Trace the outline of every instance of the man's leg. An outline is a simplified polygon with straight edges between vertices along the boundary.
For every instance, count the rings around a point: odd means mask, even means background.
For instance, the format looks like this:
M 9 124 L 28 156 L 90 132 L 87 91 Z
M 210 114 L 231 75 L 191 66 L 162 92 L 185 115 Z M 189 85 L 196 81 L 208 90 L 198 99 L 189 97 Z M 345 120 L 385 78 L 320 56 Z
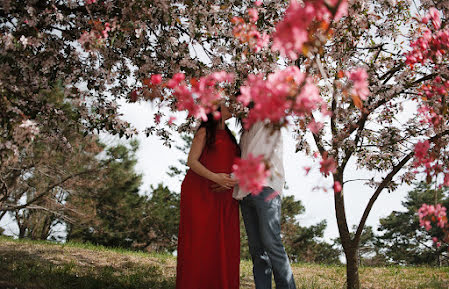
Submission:
M 272 275 L 271 264 L 267 254 L 264 249 L 259 229 L 259 221 L 256 209 L 252 201 L 253 196 L 249 195 L 243 199 L 240 203 L 241 210 L 248 238 L 249 250 L 252 258 L 254 281 L 257 289 L 272 289 Z
M 276 285 L 276 289 L 296 289 L 294 280 L 290 264 L 281 239 L 281 228 L 280 224 L 281 216 L 281 197 L 277 196 L 270 200 L 266 200 L 274 191 L 268 187 L 264 187 L 261 193 L 253 198 L 254 205 L 257 213 L 259 223 L 258 227 L 263 246 L 269 257 L 271 262 Z

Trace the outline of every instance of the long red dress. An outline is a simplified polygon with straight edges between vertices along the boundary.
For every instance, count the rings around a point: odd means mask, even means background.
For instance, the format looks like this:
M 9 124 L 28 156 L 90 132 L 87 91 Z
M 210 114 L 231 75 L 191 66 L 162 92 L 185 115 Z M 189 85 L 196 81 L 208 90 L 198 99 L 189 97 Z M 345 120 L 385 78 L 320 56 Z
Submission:
M 240 242 L 239 221 L 239 213 L 238 202 L 232 198 L 232 190 L 221 192 L 214 192 L 210 189 L 213 182 L 200 176 L 189 169 L 181 186 L 180 219 L 178 238 L 176 289 L 239 289 Z M 238 148 L 226 131 L 217 129 L 216 133 L 215 144 L 212 148 L 205 147 L 199 160 L 206 168 L 216 173 L 231 173 L 234 159 L 238 153 Z

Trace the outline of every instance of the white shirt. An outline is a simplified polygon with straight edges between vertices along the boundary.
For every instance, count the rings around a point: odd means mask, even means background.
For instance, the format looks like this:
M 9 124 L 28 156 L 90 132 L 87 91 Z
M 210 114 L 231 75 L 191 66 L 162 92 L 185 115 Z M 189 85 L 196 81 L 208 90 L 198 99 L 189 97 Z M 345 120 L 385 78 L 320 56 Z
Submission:
M 283 147 L 282 134 L 280 130 L 273 131 L 271 128 L 265 126 L 264 122 L 258 122 L 253 124 L 251 128 L 243 133 L 240 140 L 241 158 L 246 159 L 249 153 L 256 157 L 262 154 L 268 162 L 270 167 L 270 176 L 267 178 L 265 186 L 270 187 L 281 195 L 284 186 L 285 176 L 283 162 Z M 242 199 L 251 192 L 245 192 L 236 186 L 233 192 L 233 197 L 238 200 Z

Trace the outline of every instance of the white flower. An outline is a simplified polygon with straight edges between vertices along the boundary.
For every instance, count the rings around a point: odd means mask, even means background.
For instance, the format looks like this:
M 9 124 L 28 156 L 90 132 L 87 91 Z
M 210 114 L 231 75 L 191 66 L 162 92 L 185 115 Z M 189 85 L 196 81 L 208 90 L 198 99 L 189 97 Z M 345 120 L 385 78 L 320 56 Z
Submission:
M 22 45 L 26 47 L 29 43 L 28 44 L 28 39 L 23 35 L 22 35 L 19 40 L 21 40 L 19 41 L 23 44 Z
M 141 28 L 137 28 L 136 30 L 135 28 L 135 33 L 137 38 L 141 38 L 140 37 L 142 33 L 142 29 Z

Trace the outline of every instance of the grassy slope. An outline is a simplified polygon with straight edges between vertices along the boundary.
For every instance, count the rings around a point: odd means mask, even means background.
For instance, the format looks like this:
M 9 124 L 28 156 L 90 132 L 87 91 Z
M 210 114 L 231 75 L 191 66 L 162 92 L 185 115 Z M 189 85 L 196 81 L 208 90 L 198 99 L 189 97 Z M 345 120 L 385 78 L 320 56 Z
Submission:
M 53 288 L 62 289 L 75 288 L 79 289 L 88 288 L 142 288 L 165 289 L 174 288 L 176 268 L 176 259 L 172 256 L 157 254 L 138 253 L 119 249 L 108 249 L 98 246 L 71 243 L 63 245 L 46 242 L 26 241 L 18 241 L 0 236 L 0 288 Z M 449 288 L 449 268 L 439 268 L 415 267 L 411 268 L 393 267 L 363 268 L 359 269 L 363 288 Z M 293 270 L 298 288 L 344 288 L 345 276 L 345 267 L 339 266 L 329 266 L 310 264 L 293 264 Z M 241 261 L 241 289 L 253 288 L 251 261 Z

